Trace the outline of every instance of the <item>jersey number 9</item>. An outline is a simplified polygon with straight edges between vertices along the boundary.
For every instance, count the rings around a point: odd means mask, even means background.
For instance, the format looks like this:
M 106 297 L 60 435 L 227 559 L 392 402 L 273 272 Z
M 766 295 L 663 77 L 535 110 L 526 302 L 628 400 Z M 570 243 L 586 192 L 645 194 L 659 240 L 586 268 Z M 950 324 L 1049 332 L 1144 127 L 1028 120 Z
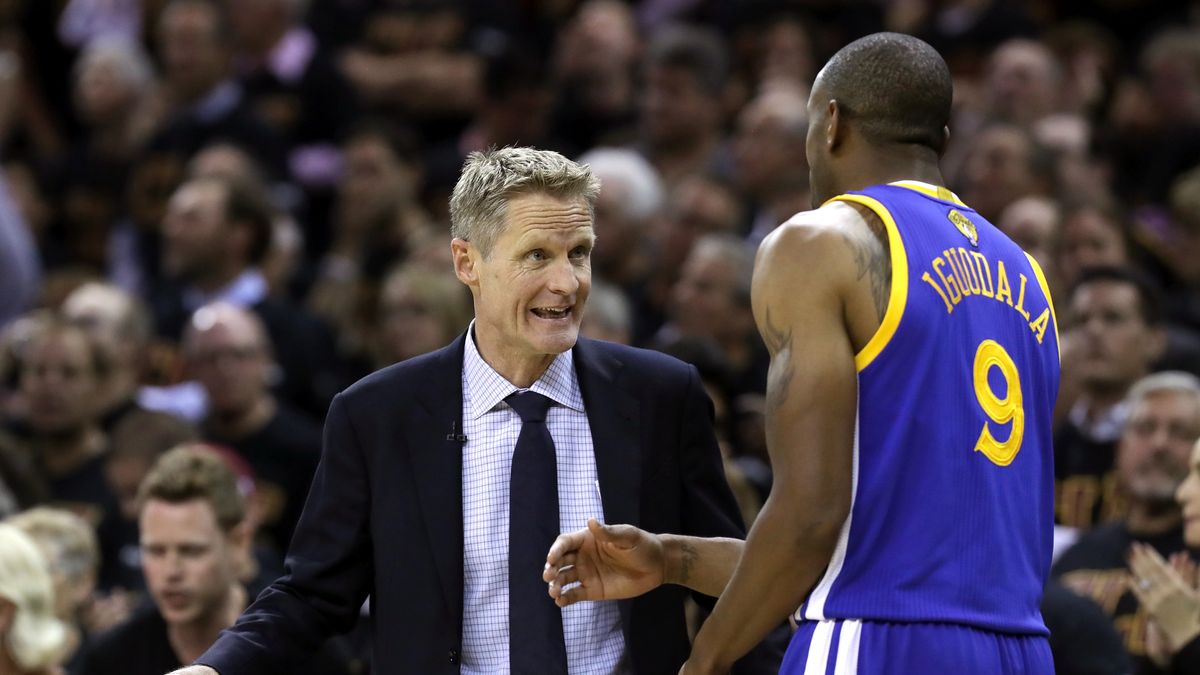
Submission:
M 978 348 L 974 361 L 973 376 L 976 397 L 983 411 L 996 425 L 1012 424 L 1007 440 L 999 441 L 993 434 L 990 424 L 985 422 L 974 449 L 984 454 L 990 461 L 999 466 L 1008 466 L 1019 452 L 1023 439 L 1025 416 L 1019 374 L 1016 365 L 1005 349 L 998 343 L 989 339 L 982 342 Z M 1006 391 L 1002 399 L 989 383 L 989 372 L 992 367 L 998 367 L 1004 379 Z

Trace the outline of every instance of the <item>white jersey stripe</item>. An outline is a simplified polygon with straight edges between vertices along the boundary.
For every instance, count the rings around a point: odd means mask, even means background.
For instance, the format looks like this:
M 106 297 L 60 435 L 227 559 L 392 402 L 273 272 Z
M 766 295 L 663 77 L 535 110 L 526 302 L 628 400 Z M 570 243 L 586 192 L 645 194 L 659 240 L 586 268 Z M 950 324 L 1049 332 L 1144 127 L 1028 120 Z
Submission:
M 842 569 L 845 560 L 854 507 L 857 493 L 859 469 L 859 414 L 856 407 L 856 415 L 852 454 L 852 487 L 850 509 L 841 529 L 836 546 L 824 575 L 806 601 L 795 614 L 797 622 L 804 619 L 822 621 L 826 619 L 825 604 L 832 587 Z
M 827 669 L 835 623 L 831 621 L 823 621 L 818 623 L 810 640 L 806 663 L 803 675 L 825 675 Z
M 842 624 L 838 648 L 836 656 L 834 675 L 858 675 L 858 659 L 862 625 L 859 620 L 845 620 Z

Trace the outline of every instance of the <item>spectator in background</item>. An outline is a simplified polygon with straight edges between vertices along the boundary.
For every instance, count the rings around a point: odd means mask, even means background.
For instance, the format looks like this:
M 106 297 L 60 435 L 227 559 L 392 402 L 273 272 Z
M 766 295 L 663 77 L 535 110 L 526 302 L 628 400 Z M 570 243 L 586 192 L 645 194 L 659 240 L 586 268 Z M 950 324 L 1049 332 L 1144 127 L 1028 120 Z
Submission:
M 47 571 L 46 561 L 33 541 L 12 524 L 0 523 L 0 672 L 22 675 L 52 675 L 60 671 L 56 668 L 66 640 L 66 629 L 54 614 L 55 602 L 52 581 Z
M 1058 259 L 1055 267 L 1063 288 L 1072 289 L 1087 269 L 1097 267 L 1124 267 L 1133 263 L 1124 217 L 1109 199 L 1082 199 L 1067 200 L 1062 210 L 1062 224 Z
M 285 140 L 289 147 L 288 171 L 304 188 L 330 187 L 336 178 L 339 161 L 337 145 L 350 130 L 357 114 L 354 92 L 340 70 L 309 28 L 300 22 L 305 4 L 302 0 L 225 0 L 236 49 L 235 70 L 250 107 Z
M 1035 259 L 1046 276 L 1051 288 L 1059 288 L 1057 268 L 1060 219 L 1057 202 L 1046 197 L 1032 196 L 1019 199 L 1004 209 L 996 226 Z
M 178 285 L 160 287 L 152 304 L 159 333 L 167 338 L 178 336 L 191 313 L 209 302 L 223 301 L 251 309 L 261 317 L 277 347 L 278 379 L 272 383 L 281 396 L 317 416 L 322 416 L 334 392 L 341 386 L 341 372 L 330 328 L 287 299 L 271 297 L 260 265 L 269 249 L 273 223 L 272 212 L 263 195 L 251 186 L 221 178 L 200 178 L 185 183 L 173 194 L 163 225 L 162 267 Z
M 231 66 L 232 38 L 227 14 L 217 0 L 170 0 L 159 16 L 155 37 L 163 68 L 163 84 L 169 112 L 164 124 L 149 142 L 148 152 L 183 164 L 196 152 L 214 140 L 231 140 L 246 148 L 274 175 L 284 176 L 284 140 L 255 114 L 241 85 L 234 79 Z
M 663 328 L 656 339 L 659 346 L 666 346 L 681 338 L 693 338 L 709 341 L 720 350 L 730 371 L 728 384 L 733 399 L 743 394 L 761 394 L 765 392 L 769 355 L 758 336 L 750 303 L 750 291 L 754 260 L 754 249 L 743 241 L 730 235 L 708 235 L 697 240 L 683 267 L 682 274 L 673 291 L 670 312 L 671 319 Z
M 1106 267 L 1089 269 L 1076 284 L 1065 305 L 1068 320 L 1064 338 L 1063 368 L 1076 383 L 1068 391 L 1079 389 L 1065 420 L 1056 431 L 1054 440 L 1057 487 L 1057 521 L 1064 526 L 1086 529 L 1124 516 L 1124 506 L 1119 490 L 1119 473 L 1115 473 L 1114 454 L 1130 411 L 1127 396 L 1132 385 L 1150 372 L 1151 367 L 1161 355 L 1165 342 L 1161 321 L 1161 301 L 1156 288 L 1138 274 L 1127 269 Z
M 54 592 L 54 615 L 67 630 L 60 659 L 70 673 L 86 648 L 93 631 L 111 627 L 111 613 L 103 600 L 94 602 L 93 593 L 96 588 L 100 560 L 96 536 L 91 526 L 74 514 L 67 511 L 45 507 L 37 507 L 13 516 L 5 521 L 24 532 L 37 546 L 48 564 Z M 117 613 L 129 610 L 124 607 L 117 609 Z
M 776 227 L 796 213 L 812 208 L 805 144 L 808 128 L 806 91 L 794 86 L 775 84 L 760 93 L 743 108 L 738 120 L 733 146 L 736 185 L 752 204 L 748 240 L 755 246 Z
M 120 423 L 124 417 L 138 410 L 145 410 L 138 401 L 138 392 L 148 365 L 153 326 L 148 310 L 140 300 L 113 285 L 90 281 L 76 289 L 66 299 L 61 308 L 64 319 L 86 331 L 90 339 L 104 355 L 110 369 L 96 397 L 101 429 L 107 433 Z
M 559 33 L 553 58 L 553 68 L 558 94 L 552 120 L 553 137 L 562 139 L 572 154 L 591 148 L 625 143 L 631 140 L 635 123 L 638 88 L 635 75 L 643 47 L 633 11 L 628 4 L 617 0 L 587 0 L 581 4 L 574 16 Z
M 588 338 L 628 345 L 632 344 L 633 330 L 632 311 L 627 297 L 616 287 L 604 282 L 594 280 L 588 301 L 589 305 L 581 325 L 581 334 Z
M 740 3 L 741 16 L 732 38 L 732 46 L 739 64 L 741 83 L 748 97 L 764 90 L 776 87 L 807 89 L 814 81 L 817 65 L 814 49 L 813 26 L 809 17 L 793 5 L 789 7 L 769 0 Z
M 722 100 L 729 68 L 725 47 L 717 34 L 708 29 L 686 26 L 673 26 L 652 37 L 644 63 L 645 86 L 639 107 L 639 148 L 653 164 L 669 188 L 674 187 L 688 174 L 712 171 L 724 174 L 728 169 L 725 149 L 722 143 L 722 127 L 725 120 Z
M 997 222 L 1005 208 L 1021 197 L 1052 194 L 1052 167 L 1050 157 L 1027 130 L 1012 123 L 1000 122 L 988 126 L 975 137 L 963 166 L 962 174 L 957 181 L 960 185 L 959 193 L 965 202 L 990 221 Z
M 293 284 L 303 272 L 306 237 L 290 212 L 301 208 L 301 198 L 289 183 L 283 182 L 269 183 L 258 163 L 241 147 L 230 142 L 218 141 L 208 145 L 194 155 L 187 165 L 187 176 L 191 179 L 216 178 L 245 184 L 252 190 L 267 194 L 273 210 L 271 241 L 269 249 L 260 266 L 267 282 L 269 295 L 279 297 L 287 296 L 293 289 Z
M 377 369 L 433 351 L 448 343 L 467 329 L 472 317 L 470 295 L 455 276 L 443 270 L 409 264 L 396 267 L 384 280 L 378 307 L 378 326 L 375 331 L 374 360 L 372 370 Z
M 1200 671 L 1200 574 L 1195 563 L 1183 552 L 1170 556 L 1169 562 L 1150 547 L 1140 546 L 1135 549 L 1130 561 L 1132 570 L 1138 579 L 1132 588 L 1150 615 L 1147 645 L 1148 656 L 1161 668 L 1175 675 L 1183 675 Z M 1184 522 L 1184 542 L 1191 550 L 1200 551 L 1200 441 L 1193 448 L 1187 477 L 1176 492 L 1176 499 L 1181 506 Z
M 1200 163 L 1200 28 L 1177 26 L 1165 29 L 1151 40 L 1140 55 L 1141 78 L 1126 81 L 1115 102 L 1112 117 L 1115 135 L 1113 188 L 1133 206 L 1165 203 L 1170 187 L 1178 176 Z
M 18 372 L 20 392 L 27 406 L 26 417 L 18 430 L 48 483 L 51 499 L 82 515 L 93 526 L 101 526 L 114 513 L 116 502 L 103 477 L 103 462 L 108 449 L 107 439 L 98 424 L 98 397 L 110 369 L 106 357 L 82 330 L 55 317 L 47 317 L 35 326 L 21 352 Z
M 132 603 L 138 601 L 145 585 L 140 564 L 137 524 L 136 496 L 138 487 L 159 457 L 168 450 L 180 444 L 197 440 L 199 434 L 193 425 L 174 415 L 150 410 L 134 410 L 123 417 L 111 430 L 109 437 L 110 450 L 105 461 L 104 470 L 108 484 L 117 500 L 119 517 L 106 542 L 110 548 L 116 549 L 115 566 L 106 571 L 106 580 L 111 598 L 115 600 L 123 595 Z
M 68 260 L 98 271 L 108 271 L 111 233 L 121 214 L 121 201 L 131 163 L 160 120 L 162 104 L 155 96 L 155 74 L 149 58 L 136 42 L 111 35 L 91 40 L 80 54 L 74 65 L 73 94 L 75 106 L 84 129 L 82 136 L 70 149 L 55 172 L 56 187 L 61 192 L 60 223 L 66 249 L 63 253 Z
M 484 151 L 490 148 L 523 145 L 551 148 L 562 147 L 561 141 L 550 137 L 550 116 L 552 112 L 553 99 L 546 67 L 535 55 L 522 46 L 511 44 L 486 57 L 484 68 L 480 102 L 473 116 L 464 129 L 449 140 L 431 147 L 427 159 L 429 183 L 429 203 L 438 222 L 448 222 L 448 214 L 444 209 L 464 161 L 470 152 Z
M 1167 268 L 1167 282 L 1171 289 L 1166 295 L 1165 309 L 1168 321 L 1186 328 L 1194 335 L 1200 330 L 1200 253 L 1200 163 L 1181 177 L 1173 185 L 1170 192 L 1171 226 L 1169 232 L 1156 242 L 1157 257 Z
M 352 358 L 364 358 L 370 352 L 369 331 L 377 305 L 380 286 L 387 269 L 413 256 L 424 243 L 436 239 L 443 249 L 445 241 L 438 236 L 431 217 L 420 204 L 419 197 L 423 181 L 422 170 L 412 138 L 379 123 L 357 128 L 344 143 L 345 175 L 338 188 L 332 211 L 332 231 L 324 236 L 325 245 L 313 251 L 325 251 L 320 260 L 317 279 L 308 296 L 308 306 L 319 316 L 330 322 L 337 329 L 340 350 Z
M 987 69 L 986 89 L 988 98 L 986 109 L 996 118 L 1032 130 L 1035 123 L 1049 115 L 1059 111 L 1063 77 L 1062 69 L 1054 53 L 1041 42 L 1028 39 L 1014 39 L 1001 44 L 991 55 Z
M 735 188 L 729 183 L 712 174 L 698 174 L 683 178 L 669 193 L 667 206 L 661 220 L 654 229 L 654 242 L 658 250 L 652 280 L 645 302 L 635 305 L 635 344 L 645 343 L 661 326 L 665 318 L 672 290 L 696 241 L 705 235 L 720 234 L 736 235 L 740 225 L 744 220 L 741 201 Z
M 264 499 L 263 525 L 274 549 L 280 555 L 286 551 L 320 456 L 321 427 L 308 416 L 272 395 L 269 384 L 273 355 L 272 343 L 260 318 L 249 310 L 225 303 L 216 303 L 197 309 L 184 334 L 183 351 L 189 370 L 204 387 L 208 395 L 209 409 L 201 427 L 203 439 L 234 449 L 249 463 L 257 477 L 256 489 Z
M 1148 545 L 1164 558 L 1185 550 L 1183 519 L 1174 495 L 1187 475 L 1192 446 L 1200 436 L 1200 380 L 1186 373 L 1162 372 L 1143 378 L 1130 391 L 1126 403 L 1129 413 L 1117 450 L 1117 470 L 1121 488 L 1130 503 L 1125 517 L 1088 532 L 1056 561 L 1051 573 L 1067 587 L 1096 601 L 1111 617 L 1135 663 L 1135 672 L 1150 675 L 1162 673 L 1146 656 L 1147 612 L 1130 588 L 1135 581 L 1128 568 L 1128 557 L 1138 542 Z
M 134 614 L 129 620 L 97 638 L 84 656 L 79 675 L 160 675 L 194 659 L 212 644 L 221 630 L 231 625 L 249 600 L 239 577 L 248 555 L 253 533 L 245 521 L 246 507 L 233 472 L 221 457 L 207 448 L 183 446 L 164 454 L 140 488 L 138 497 L 142 562 L 153 603 Z M 345 669 L 312 659 L 301 668 L 306 673 L 341 673 Z
M 639 298 L 645 291 L 644 286 L 657 259 L 651 243 L 653 224 L 660 215 L 665 201 L 663 184 L 656 170 L 635 150 L 617 148 L 596 148 L 582 155 L 577 161 L 588 166 L 601 182 L 600 194 L 595 205 L 596 225 L 605 235 L 597 240 L 592 259 L 593 271 L 599 277 L 617 286 L 633 298 Z
M 389 115 L 399 114 L 437 128 L 448 118 L 459 119 L 470 115 L 479 103 L 483 78 L 483 59 L 476 53 L 466 48 L 470 26 L 456 2 L 386 2 L 373 6 L 361 26 L 357 40 L 342 52 L 339 65 L 363 102 L 373 113 Z M 337 30 L 330 27 L 318 26 L 317 30 Z

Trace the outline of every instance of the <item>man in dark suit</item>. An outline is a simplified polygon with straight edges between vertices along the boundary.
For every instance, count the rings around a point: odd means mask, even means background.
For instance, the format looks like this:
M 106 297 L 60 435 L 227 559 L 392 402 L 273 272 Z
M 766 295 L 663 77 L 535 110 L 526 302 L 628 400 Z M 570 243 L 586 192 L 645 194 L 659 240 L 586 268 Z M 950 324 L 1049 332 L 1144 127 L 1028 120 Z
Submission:
M 657 532 L 742 538 L 744 529 L 723 474 L 708 402 L 695 369 L 663 355 L 577 337 L 591 281 L 592 207 L 599 185 L 588 169 L 551 152 L 508 148 L 470 156 L 450 201 L 455 273 L 473 292 L 476 318 L 468 332 L 444 349 L 380 370 L 335 397 L 326 420 L 324 454 L 290 550 L 286 571 L 202 657 L 178 675 L 262 673 L 282 669 L 330 634 L 351 628 L 364 599 L 370 594 L 375 636 L 374 670 L 381 673 L 602 673 L 675 674 L 689 652 L 681 586 L 665 586 L 637 599 L 558 610 L 541 579 L 546 554 L 557 533 L 579 528 L 593 515 Z M 776 672 L 780 655 L 764 649 L 742 672 Z

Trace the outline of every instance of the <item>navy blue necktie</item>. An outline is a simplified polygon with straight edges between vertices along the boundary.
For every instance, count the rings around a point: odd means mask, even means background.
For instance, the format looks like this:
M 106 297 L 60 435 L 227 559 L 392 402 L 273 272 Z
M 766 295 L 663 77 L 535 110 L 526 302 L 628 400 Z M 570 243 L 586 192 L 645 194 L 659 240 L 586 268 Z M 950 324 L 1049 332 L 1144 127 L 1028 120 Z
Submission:
M 547 593 L 547 587 L 541 576 L 549 549 L 559 533 L 559 516 L 555 449 L 545 421 L 552 400 L 532 391 L 514 393 L 505 399 L 523 420 L 513 457 L 510 477 L 509 592 L 510 661 L 512 675 L 567 675 L 567 663 L 561 611 Z

